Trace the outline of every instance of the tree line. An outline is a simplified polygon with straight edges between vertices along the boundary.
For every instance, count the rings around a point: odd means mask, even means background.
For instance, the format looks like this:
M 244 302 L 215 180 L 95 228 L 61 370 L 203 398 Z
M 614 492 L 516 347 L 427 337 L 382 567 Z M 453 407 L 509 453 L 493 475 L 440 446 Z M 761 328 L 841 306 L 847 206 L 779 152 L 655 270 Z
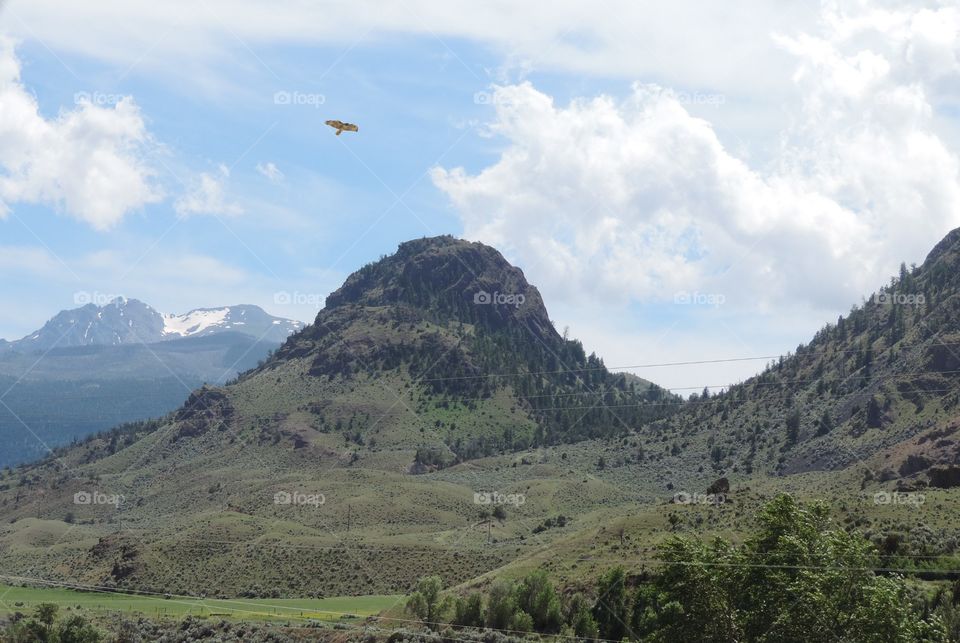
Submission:
M 784 494 L 771 501 L 759 514 L 757 528 L 739 545 L 719 538 L 709 541 L 673 536 L 659 548 L 660 567 L 654 572 L 631 576 L 622 565 L 606 572 L 587 589 L 560 591 L 544 571 L 536 571 L 519 580 L 499 579 L 487 588 L 459 594 L 444 593 L 440 577 L 423 578 L 407 602 L 407 609 L 429 629 L 440 632 L 448 628 L 486 628 L 521 637 L 529 633 L 551 634 L 587 640 L 661 642 L 685 640 L 724 643 L 731 641 L 753 642 L 829 640 L 855 640 L 885 642 L 960 641 L 960 586 L 924 594 L 900 576 L 882 570 L 880 552 L 860 534 L 832 526 L 825 504 L 804 505 Z

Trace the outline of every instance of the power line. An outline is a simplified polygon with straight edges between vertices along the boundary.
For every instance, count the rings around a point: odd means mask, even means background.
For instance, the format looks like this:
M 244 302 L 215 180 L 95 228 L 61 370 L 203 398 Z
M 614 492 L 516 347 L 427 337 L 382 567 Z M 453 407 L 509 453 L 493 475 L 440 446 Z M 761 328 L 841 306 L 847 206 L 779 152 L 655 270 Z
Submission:
M 492 373 L 486 374 L 419 379 L 418 382 L 444 381 L 489 378 L 500 377 L 514 377 L 600 371 L 605 370 L 609 371 L 640 368 L 649 368 L 726 363 L 731 363 L 772 359 L 778 359 L 786 355 L 774 355 L 752 356 L 697 360 L 610 366 L 604 365 L 593 367 L 537 371 L 527 371 L 508 373 Z M 829 351 L 817 351 L 816 354 L 857 354 L 862 353 L 863 349 L 838 349 Z M 949 347 L 956 346 L 960 347 L 960 342 L 947 343 L 935 342 L 927 344 L 926 342 L 906 347 L 900 349 L 926 346 L 924 345 Z M 797 357 L 799 353 L 793 353 L 791 357 Z M 808 355 L 806 349 L 803 354 Z
M 615 405 L 605 405 L 607 404 L 545 407 L 529 407 L 535 411 L 546 411 L 592 409 L 637 408 L 645 408 L 663 406 L 670 406 L 678 409 L 695 408 L 708 405 L 723 404 L 739 402 L 744 403 L 759 401 L 763 401 L 768 398 L 755 397 L 740 400 L 730 399 L 717 400 L 713 399 L 701 401 L 687 402 L 650 402 Z M 960 386 L 943 389 L 922 389 L 923 393 L 942 393 L 956 391 L 960 391 Z M 401 415 L 410 412 L 404 409 L 391 410 L 382 412 L 381 416 L 394 415 Z M 788 393 L 777 397 L 789 397 Z M 591 395 L 584 392 L 584 396 Z M 518 398 L 522 401 L 525 398 Z M 482 400 L 487 398 L 477 398 Z
M 600 392 L 580 391 L 565 393 L 530 395 L 523 395 L 517 394 L 518 399 L 523 400 L 580 396 L 589 397 L 593 396 L 600 397 L 607 394 L 623 393 L 622 389 L 608 389 Z M 753 382 L 748 385 L 754 387 L 779 387 L 787 385 L 798 385 L 815 383 L 825 380 L 819 379 L 782 379 L 772 382 Z M 926 375 L 947 375 L 960 374 L 960 370 L 929 370 L 895 374 L 884 377 L 884 381 L 895 379 Z M 667 391 L 715 389 L 727 389 L 737 386 L 746 386 L 745 382 L 729 384 L 710 384 L 676 387 L 658 387 Z M 450 398 L 445 397 L 440 400 L 450 403 L 458 403 L 476 401 L 487 401 L 495 399 L 493 394 L 488 396 Z M 851 375 L 843 378 L 843 382 L 873 378 L 873 374 Z M 662 403 L 666 405 L 684 406 L 681 401 Z M 634 392 L 641 396 L 644 391 Z
M 543 371 L 529 371 L 509 373 L 495 373 L 478 375 L 420 379 L 419 382 L 462 380 L 501 377 L 512 377 L 572 373 L 620 369 L 645 368 L 706 364 L 763 360 L 768 359 L 774 359 L 781 356 L 761 356 L 687 361 L 615 366 L 603 366 Z

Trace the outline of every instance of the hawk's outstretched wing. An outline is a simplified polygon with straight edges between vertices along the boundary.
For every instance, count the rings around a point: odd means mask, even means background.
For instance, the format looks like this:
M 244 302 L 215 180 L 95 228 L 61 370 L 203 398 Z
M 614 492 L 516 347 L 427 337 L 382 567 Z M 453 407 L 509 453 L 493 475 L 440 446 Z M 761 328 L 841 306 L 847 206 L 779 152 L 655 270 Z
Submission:
M 337 130 L 336 135 L 338 136 L 344 131 L 358 132 L 359 130 L 357 125 L 343 122 L 338 120 L 328 120 L 324 122 Z

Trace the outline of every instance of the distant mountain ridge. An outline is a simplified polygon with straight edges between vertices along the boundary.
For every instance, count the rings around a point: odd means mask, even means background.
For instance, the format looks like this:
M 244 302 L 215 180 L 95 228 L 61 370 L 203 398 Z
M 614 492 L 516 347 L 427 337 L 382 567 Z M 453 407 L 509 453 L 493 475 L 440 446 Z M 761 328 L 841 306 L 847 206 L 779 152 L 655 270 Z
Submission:
M 257 306 L 244 305 L 197 309 L 181 315 L 163 314 L 139 300 L 118 298 L 103 306 L 91 304 L 58 313 L 37 331 L 18 341 L 0 341 L 0 382 L 8 393 L 0 410 L 0 433 L 5 439 L 5 447 L 0 453 L 0 467 L 44 456 L 48 449 L 123 423 L 160 416 L 179 406 L 192 390 L 204 384 L 221 384 L 256 366 L 304 324 L 270 315 Z
M 266 342 L 281 343 L 291 334 L 304 327 L 302 322 L 271 316 L 258 306 L 242 305 L 196 309 L 180 315 L 161 313 L 147 304 L 136 299 L 117 298 L 102 307 L 92 303 L 78 308 L 61 311 L 36 331 L 19 340 L 13 341 L 0 340 L 0 349 L 30 352 L 81 346 L 114 346 L 128 344 L 148 344 L 187 337 L 207 336 L 224 332 L 237 332 Z

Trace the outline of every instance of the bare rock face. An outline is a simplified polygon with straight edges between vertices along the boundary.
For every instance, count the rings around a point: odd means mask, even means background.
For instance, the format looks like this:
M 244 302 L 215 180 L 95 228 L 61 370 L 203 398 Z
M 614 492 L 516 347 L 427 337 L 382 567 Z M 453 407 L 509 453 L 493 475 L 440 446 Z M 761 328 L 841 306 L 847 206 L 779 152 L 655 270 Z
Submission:
M 326 311 L 350 305 L 379 306 L 402 304 L 431 312 L 436 317 L 478 323 L 493 328 L 502 328 L 511 323 L 518 323 L 527 327 L 542 339 L 559 340 L 559 336 L 553 328 L 539 291 L 526 281 L 523 271 L 512 265 L 495 249 L 480 243 L 473 243 L 445 236 L 403 242 L 395 254 L 363 268 L 349 277 L 342 287 L 327 297 Z

